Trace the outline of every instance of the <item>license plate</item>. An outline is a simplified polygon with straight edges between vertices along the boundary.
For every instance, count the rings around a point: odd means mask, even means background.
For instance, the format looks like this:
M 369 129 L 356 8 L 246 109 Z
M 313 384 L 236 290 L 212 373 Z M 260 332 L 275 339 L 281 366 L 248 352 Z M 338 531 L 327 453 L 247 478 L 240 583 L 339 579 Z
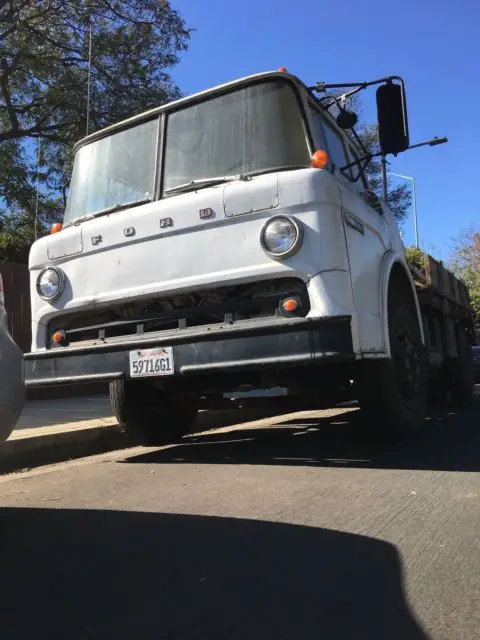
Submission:
M 146 350 L 141 350 L 131 351 L 129 355 L 130 361 L 130 375 L 132 378 L 137 377 L 150 377 L 174 375 L 174 360 L 172 347 L 165 348 L 161 348 Z

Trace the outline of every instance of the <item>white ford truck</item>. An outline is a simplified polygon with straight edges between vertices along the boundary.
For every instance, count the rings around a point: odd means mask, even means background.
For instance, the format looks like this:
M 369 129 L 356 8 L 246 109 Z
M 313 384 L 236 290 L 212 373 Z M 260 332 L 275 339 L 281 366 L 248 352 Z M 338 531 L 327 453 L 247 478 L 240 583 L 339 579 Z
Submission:
M 366 425 L 386 435 L 408 435 L 423 423 L 429 394 L 466 403 L 472 396 L 470 337 L 474 320 L 464 285 L 427 256 L 423 270 L 409 265 L 392 211 L 369 190 L 363 169 L 373 156 L 363 149 L 354 130 L 356 116 L 345 108 L 345 97 L 328 92 L 329 85 L 308 86 L 284 70 L 244 78 L 154 109 L 93 134 L 78 143 L 64 221 L 31 247 L 30 260 L 33 345 L 24 362 L 27 387 L 108 380 L 113 409 L 120 423 L 143 443 L 160 444 L 182 436 L 192 428 L 199 406 L 237 388 L 281 386 L 331 404 L 346 387 L 362 403 Z M 409 148 L 403 81 L 394 77 L 359 85 L 352 92 L 376 83 L 381 155 L 396 154 Z

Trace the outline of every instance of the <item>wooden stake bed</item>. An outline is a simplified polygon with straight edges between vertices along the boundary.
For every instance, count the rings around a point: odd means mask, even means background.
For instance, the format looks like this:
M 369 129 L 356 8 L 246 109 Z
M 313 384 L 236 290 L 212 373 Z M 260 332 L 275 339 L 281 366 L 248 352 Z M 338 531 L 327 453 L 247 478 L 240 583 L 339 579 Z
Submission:
M 474 312 L 470 302 L 469 293 L 465 284 L 450 271 L 444 267 L 442 262 L 436 260 L 428 254 L 424 253 L 424 262 L 422 270 L 409 261 L 409 266 L 414 280 L 421 307 L 427 306 L 432 307 L 442 312 L 442 314 L 467 319 L 473 324 Z

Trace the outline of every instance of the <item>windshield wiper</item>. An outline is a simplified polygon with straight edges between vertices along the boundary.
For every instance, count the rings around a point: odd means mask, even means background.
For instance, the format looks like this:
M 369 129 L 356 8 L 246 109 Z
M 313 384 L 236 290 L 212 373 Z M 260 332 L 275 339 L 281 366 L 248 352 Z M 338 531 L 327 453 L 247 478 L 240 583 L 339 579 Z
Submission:
M 189 182 L 174 186 L 165 190 L 165 194 L 183 193 L 200 188 L 204 188 L 232 181 L 241 180 L 243 176 L 239 175 L 234 176 L 214 177 L 208 178 L 196 179 Z
M 268 173 L 272 173 L 291 170 L 298 170 L 302 169 L 311 168 L 311 164 L 299 165 L 295 165 L 283 165 L 267 168 L 249 171 L 241 174 L 241 178 L 245 180 L 252 177 L 263 175 Z
M 169 188 L 164 191 L 166 195 L 177 194 L 217 185 L 228 182 L 239 181 L 245 181 L 252 177 L 259 176 L 264 174 L 290 170 L 295 170 L 309 168 L 310 165 L 280 165 L 282 166 L 272 167 L 244 172 L 230 176 L 206 178 L 198 179 Z
M 138 200 L 132 201 L 126 203 L 122 203 L 116 204 L 104 210 L 82 216 L 73 220 L 70 224 L 73 225 L 77 225 L 88 220 L 96 218 L 101 216 L 106 215 L 131 207 L 151 202 L 151 198 L 146 198 Z

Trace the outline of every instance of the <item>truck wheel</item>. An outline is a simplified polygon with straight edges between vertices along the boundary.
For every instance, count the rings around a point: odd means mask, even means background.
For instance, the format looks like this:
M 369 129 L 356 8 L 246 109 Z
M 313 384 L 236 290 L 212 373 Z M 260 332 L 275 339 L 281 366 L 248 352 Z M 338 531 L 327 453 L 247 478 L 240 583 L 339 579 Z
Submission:
M 473 402 L 474 396 L 473 363 L 472 349 L 471 344 L 464 329 L 463 325 L 458 324 L 455 331 L 458 357 L 449 361 L 448 368 L 448 384 L 452 403 L 457 406 L 467 405 Z
M 152 446 L 158 446 L 170 443 L 179 439 L 191 430 L 196 418 L 197 410 L 180 398 L 167 395 L 161 390 L 148 383 L 128 380 L 112 381 L 109 386 L 110 400 L 113 411 L 121 427 L 136 440 L 143 445 Z
M 422 426 L 426 414 L 427 394 L 427 362 L 415 311 L 412 305 L 400 305 L 398 300 L 393 299 L 389 305 L 389 336 L 391 348 L 391 358 L 365 362 L 358 381 L 358 398 L 365 417 L 368 429 L 387 437 L 406 437 Z

